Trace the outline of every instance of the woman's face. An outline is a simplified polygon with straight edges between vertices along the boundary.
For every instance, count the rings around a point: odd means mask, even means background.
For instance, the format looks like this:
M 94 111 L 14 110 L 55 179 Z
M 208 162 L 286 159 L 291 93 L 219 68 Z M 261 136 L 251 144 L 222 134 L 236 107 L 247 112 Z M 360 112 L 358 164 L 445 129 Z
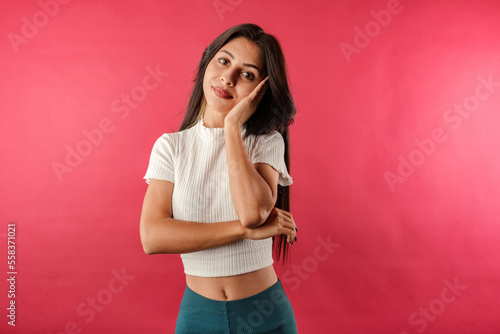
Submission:
M 203 81 L 203 88 L 204 94 L 207 104 L 206 108 L 214 111 L 227 113 L 244 97 L 248 95 L 266 76 L 266 74 L 263 69 L 263 63 L 259 54 L 259 49 L 254 43 L 243 37 L 239 37 L 232 40 L 223 46 L 208 64 Z

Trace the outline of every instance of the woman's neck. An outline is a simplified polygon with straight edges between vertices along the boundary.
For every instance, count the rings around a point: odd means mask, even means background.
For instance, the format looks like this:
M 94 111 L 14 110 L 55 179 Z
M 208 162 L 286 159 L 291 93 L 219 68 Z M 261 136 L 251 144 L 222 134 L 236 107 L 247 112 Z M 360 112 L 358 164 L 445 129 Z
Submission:
M 217 111 L 206 108 L 204 112 L 203 119 L 203 120 L 205 127 L 210 128 L 223 128 L 224 126 L 224 119 L 227 114 L 227 113 Z

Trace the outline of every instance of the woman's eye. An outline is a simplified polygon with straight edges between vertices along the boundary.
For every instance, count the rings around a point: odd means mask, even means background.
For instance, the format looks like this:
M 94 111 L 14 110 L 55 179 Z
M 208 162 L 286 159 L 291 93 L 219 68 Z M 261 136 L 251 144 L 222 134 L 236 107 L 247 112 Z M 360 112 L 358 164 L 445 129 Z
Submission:
M 252 73 L 248 72 L 243 72 L 243 76 L 247 79 L 252 80 L 254 79 L 254 75 Z
M 219 64 L 220 63 L 224 65 L 228 64 L 229 61 L 228 60 L 224 58 L 220 58 L 219 60 Z

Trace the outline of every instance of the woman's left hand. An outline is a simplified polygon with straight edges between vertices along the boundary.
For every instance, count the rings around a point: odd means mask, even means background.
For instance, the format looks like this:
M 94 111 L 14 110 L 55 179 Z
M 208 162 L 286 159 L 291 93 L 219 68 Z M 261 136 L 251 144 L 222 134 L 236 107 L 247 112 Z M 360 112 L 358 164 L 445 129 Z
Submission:
M 268 77 L 261 81 L 251 93 L 247 96 L 241 99 L 236 106 L 234 106 L 226 116 L 224 120 L 224 126 L 229 125 L 237 125 L 239 129 L 255 112 L 267 89 L 267 85 Z

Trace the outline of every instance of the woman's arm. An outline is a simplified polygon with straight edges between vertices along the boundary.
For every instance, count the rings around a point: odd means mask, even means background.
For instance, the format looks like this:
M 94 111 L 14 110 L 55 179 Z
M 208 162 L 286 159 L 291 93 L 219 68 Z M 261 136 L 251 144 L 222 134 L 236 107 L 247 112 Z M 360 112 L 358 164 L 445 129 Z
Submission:
M 241 100 L 226 116 L 224 120 L 224 131 L 226 143 L 226 156 L 227 160 L 231 195 L 234 207 L 243 226 L 250 228 L 254 228 L 259 226 L 265 222 L 274 206 L 277 198 L 277 188 L 279 173 L 270 166 L 266 164 L 252 164 L 246 147 L 241 136 L 241 127 L 251 116 L 255 111 L 263 96 L 267 88 L 267 78 L 260 82 L 252 92 Z
M 275 208 L 261 227 L 250 229 L 246 228 L 238 221 L 207 223 L 191 222 L 173 219 L 172 214 L 171 200 L 174 184 L 168 181 L 156 180 L 150 180 L 144 201 L 140 223 L 140 234 L 143 247 L 146 254 L 187 253 L 208 249 L 236 242 L 243 239 L 261 240 L 278 235 L 286 235 L 290 244 L 295 238 L 295 223 L 291 214 L 285 211 Z
M 226 143 L 226 150 L 231 196 L 235 209 L 242 224 L 248 228 L 254 228 L 262 224 L 269 215 L 276 202 L 277 196 L 278 172 L 268 165 L 263 163 L 253 164 L 250 158 L 246 147 L 241 136 L 241 129 L 234 125 L 226 123 L 224 130 Z
M 232 221 L 216 223 L 203 223 L 178 220 L 172 218 L 172 210 L 171 201 L 174 184 L 168 181 L 158 180 L 151 180 L 146 193 L 143 205 L 140 222 L 140 232 L 141 240 L 145 253 L 149 255 L 163 253 L 188 253 L 203 250 L 236 242 L 246 238 L 246 231 L 239 221 Z

